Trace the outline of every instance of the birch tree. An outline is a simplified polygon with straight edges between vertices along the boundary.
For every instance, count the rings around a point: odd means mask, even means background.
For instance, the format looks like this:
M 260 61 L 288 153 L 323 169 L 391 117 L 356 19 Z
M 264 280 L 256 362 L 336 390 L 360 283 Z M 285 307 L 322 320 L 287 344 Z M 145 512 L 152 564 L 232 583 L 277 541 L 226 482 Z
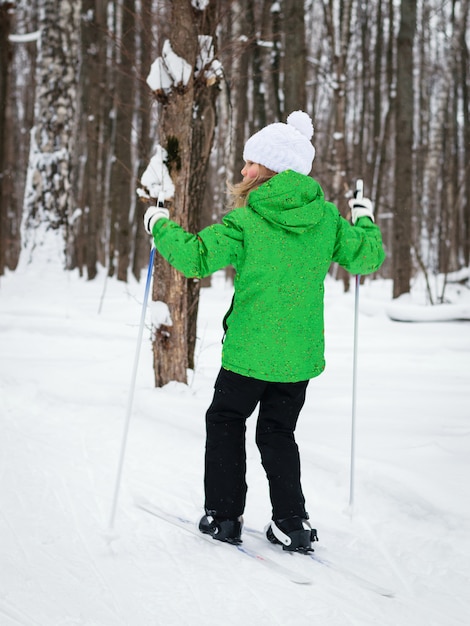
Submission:
M 36 71 L 39 34 L 37 20 L 36 2 L 28 0 L 16 0 L 12 14 L 12 31 L 10 38 L 12 56 L 9 77 L 8 93 L 9 97 L 6 107 L 5 136 L 5 169 L 1 184 L 4 203 L 0 208 L 0 212 L 5 222 L 4 241 L 0 245 L 5 251 L 5 265 L 13 270 L 17 266 L 21 251 L 21 225 L 23 213 L 24 193 L 27 168 L 29 158 L 30 132 L 34 122 L 34 107 L 36 87 Z
M 31 145 L 25 196 L 25 210 L 23 224 L 24 242 L 27 262 L 42 249 L 48 259 L 52 256 L 58 256 L 66 268 L 70 266 L 68 251 L 70 227 L 74 218 L 74 211 L 72 157 L 74 146 L 79 56 L 79 41 L 81 2 L 76 0 L 39 0 L 38 9 L 40 18 L 39 27 L 41 32 L 36 77 L 37 91 L 35 107 L 35 124 L 31 132 Z

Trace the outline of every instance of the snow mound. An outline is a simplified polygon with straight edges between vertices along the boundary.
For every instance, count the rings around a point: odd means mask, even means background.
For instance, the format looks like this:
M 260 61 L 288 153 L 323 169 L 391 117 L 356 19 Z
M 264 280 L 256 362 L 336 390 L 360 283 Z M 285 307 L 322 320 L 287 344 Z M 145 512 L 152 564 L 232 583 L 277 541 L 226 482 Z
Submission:
M 409 294 L 405 294 L 388 304 L 385 309 L 387 315 L 392 321 L 411 322 L 438 322 L 461 321 L 470 320 L 470 302 L 467 298 L 458 303 L 445 303 L 433 305 L 419 304 L 415 302 Z

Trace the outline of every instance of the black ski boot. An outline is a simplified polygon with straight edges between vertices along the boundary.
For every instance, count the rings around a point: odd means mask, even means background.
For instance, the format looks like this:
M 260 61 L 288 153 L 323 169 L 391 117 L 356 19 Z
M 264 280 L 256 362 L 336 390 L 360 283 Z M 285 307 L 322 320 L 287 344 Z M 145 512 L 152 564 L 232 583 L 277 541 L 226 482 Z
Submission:
M 283 550 L 307 554 L 314 551 L 310 544 L 318 540 L 316 529 L 312 529 L 308 519 L 297 516 L 295 517 L 278 520 L 273 520 L 266 529 L 266 537 L 271 543 L 282 545 Z
M 202 517 L 199 523 L 199 529 L 202 533 L 211 535 L 213 539 L 237 545 L 242 543 L 241 535 L 243 524 L 243 519 L 241 516 L 235 519 L 230 519 L 215 517 L 209 512 Z

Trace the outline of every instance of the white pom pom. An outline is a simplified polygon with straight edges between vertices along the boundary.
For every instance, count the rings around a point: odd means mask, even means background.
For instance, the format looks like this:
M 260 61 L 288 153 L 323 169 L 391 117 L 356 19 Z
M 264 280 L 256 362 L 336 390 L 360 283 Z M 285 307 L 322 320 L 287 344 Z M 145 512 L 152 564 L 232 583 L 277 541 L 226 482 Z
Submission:
M 302 111 L 298 110 L 291 113 L 287 118 L 287 123 L 295 128 L 310 140 L 313 136 L 314 132 L 314 128 L 311 119 L 308 114 Z

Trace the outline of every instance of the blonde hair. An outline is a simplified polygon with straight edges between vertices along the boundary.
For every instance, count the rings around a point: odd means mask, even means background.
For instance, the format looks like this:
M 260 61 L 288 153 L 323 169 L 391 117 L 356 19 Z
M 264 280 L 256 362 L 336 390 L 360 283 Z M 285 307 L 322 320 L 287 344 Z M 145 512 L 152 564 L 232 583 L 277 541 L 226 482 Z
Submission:
M 259 167 L 259 174 L 254 178 L 244 180 L 234 185 L 227 181 L 227 185 L 229 196 L 228 204 L 230 209 L 238 208 L 246 205 L 250 192 L 257 188 L 262 184 L 277 174 L 277 173 L 258 163 Z

